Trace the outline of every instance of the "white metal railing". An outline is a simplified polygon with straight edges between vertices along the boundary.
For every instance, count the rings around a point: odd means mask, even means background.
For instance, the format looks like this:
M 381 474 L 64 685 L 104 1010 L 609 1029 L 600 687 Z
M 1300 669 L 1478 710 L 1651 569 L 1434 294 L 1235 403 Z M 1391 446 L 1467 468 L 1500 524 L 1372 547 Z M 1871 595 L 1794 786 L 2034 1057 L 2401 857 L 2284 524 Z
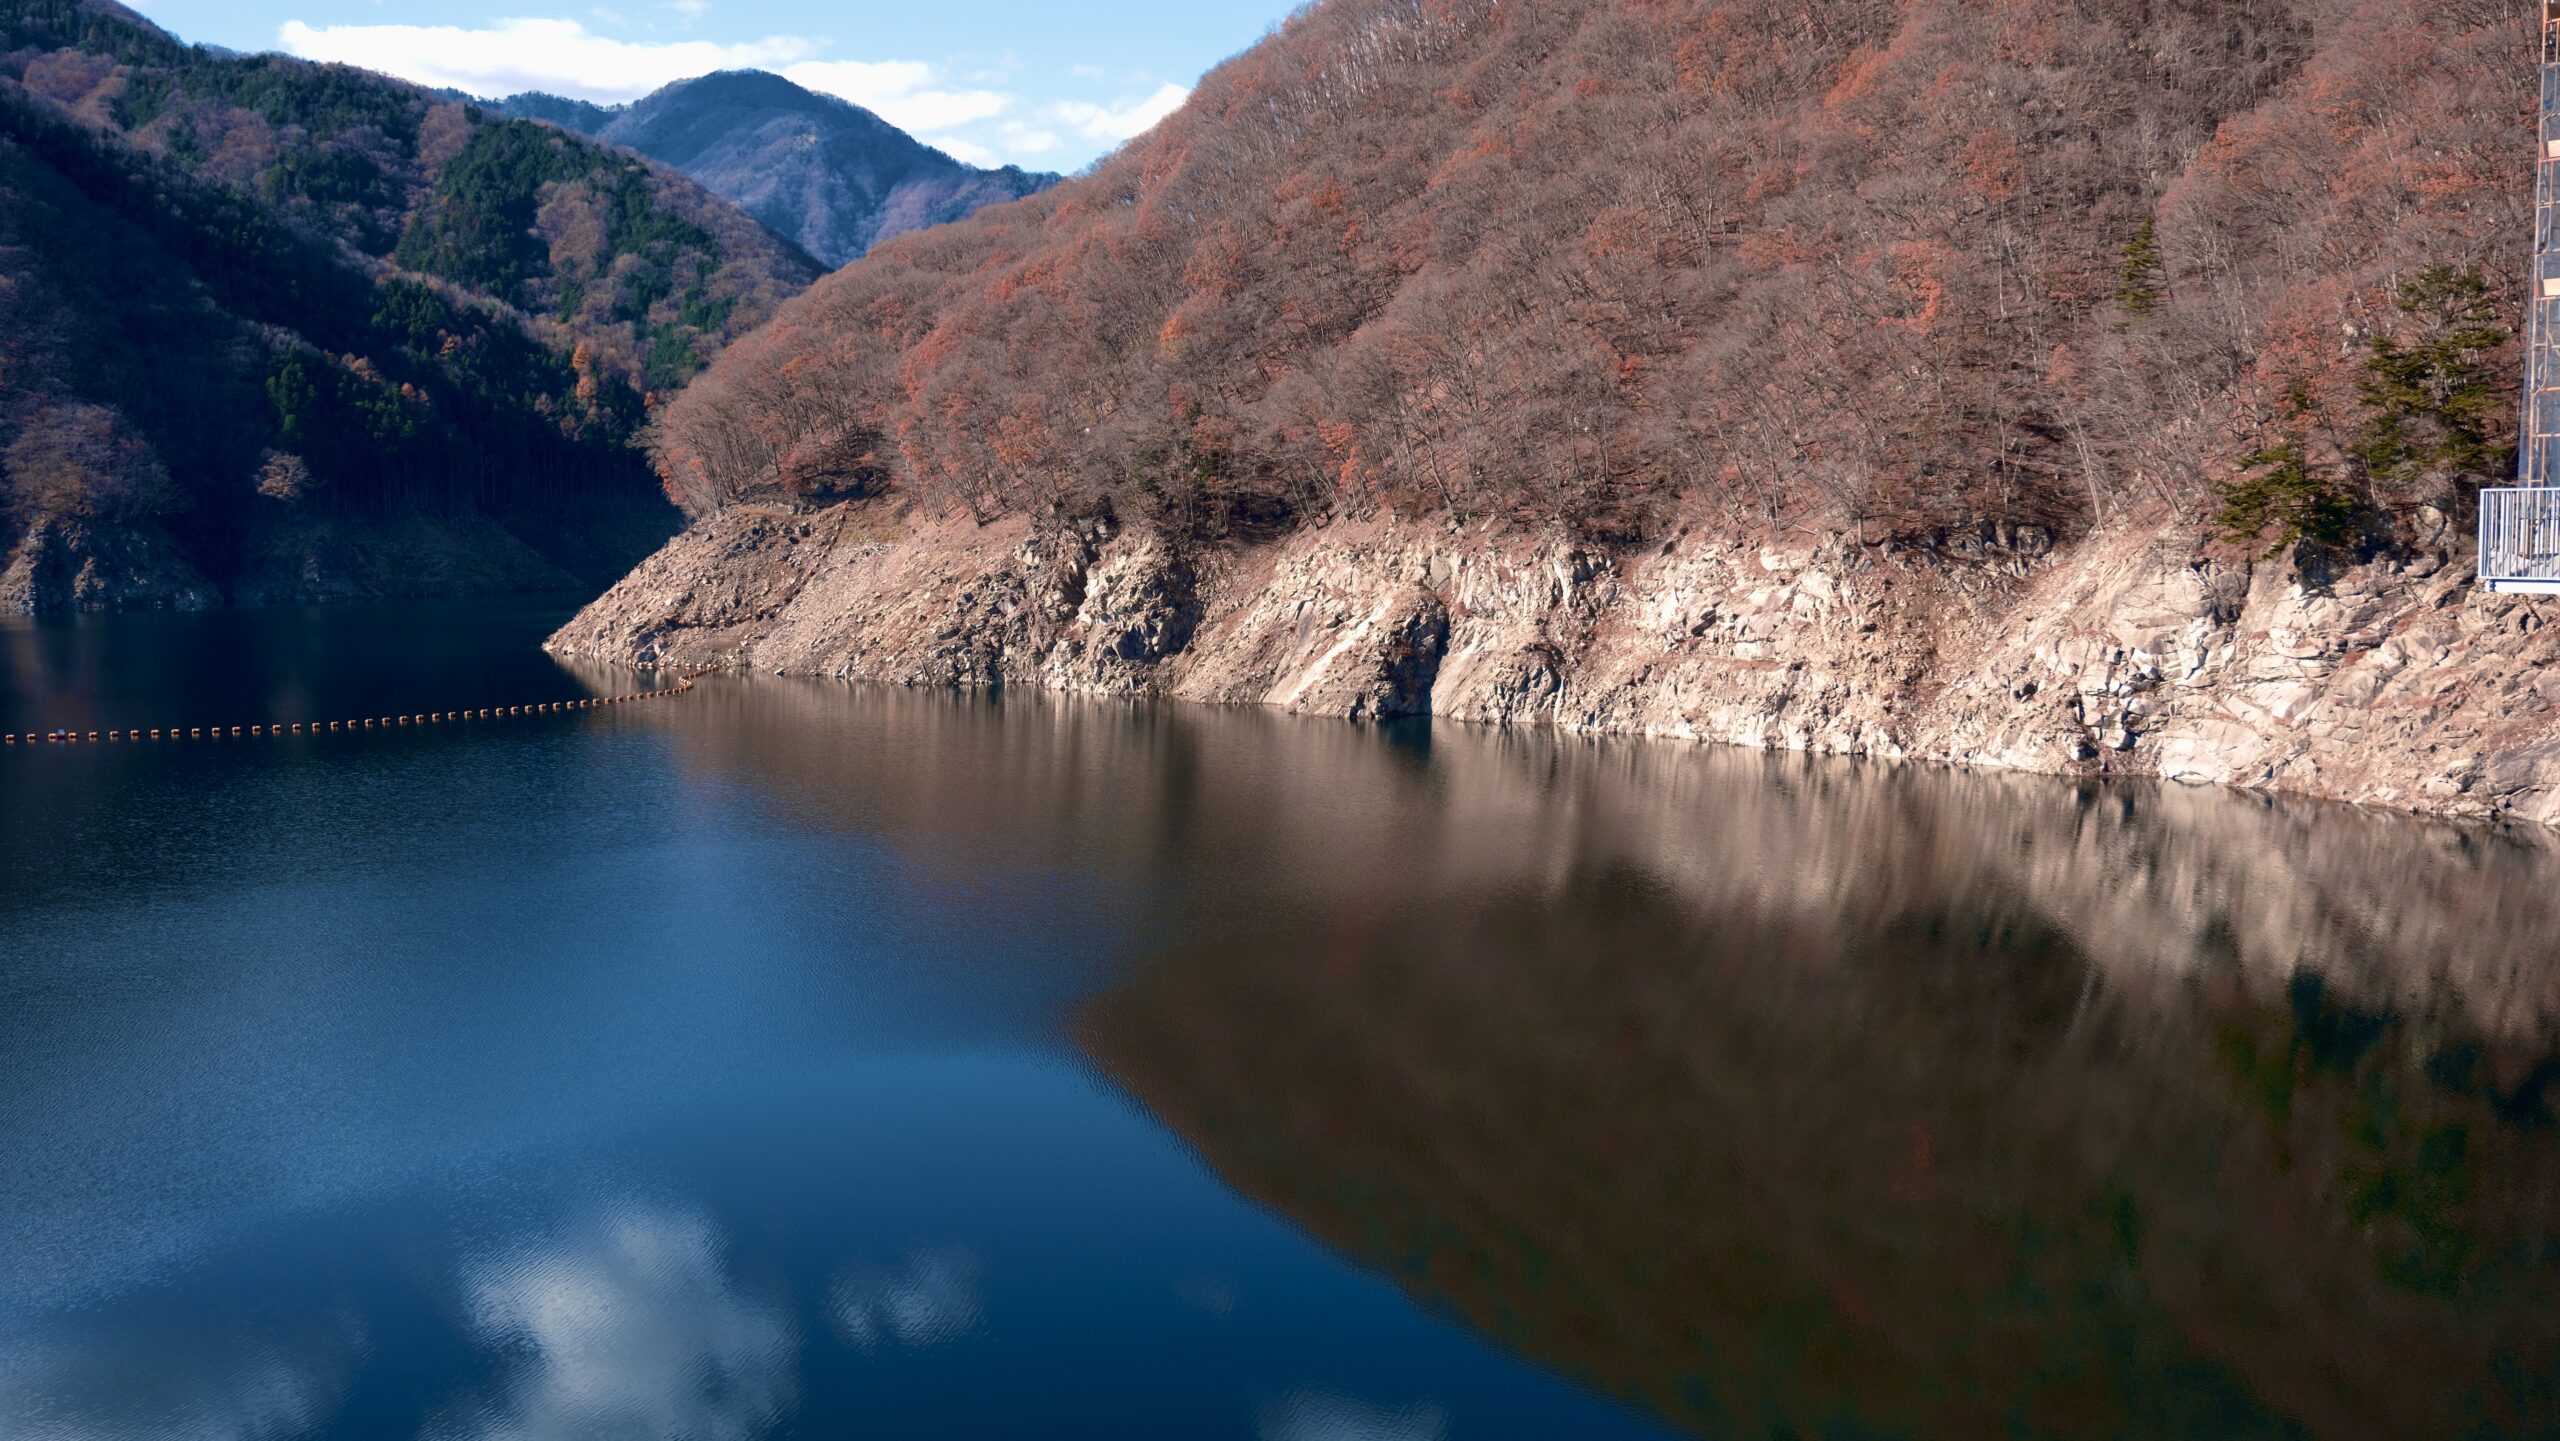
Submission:
M 2480 580 L 2491 585 L 2560 585 L 2560 487 L 2483 489 L 2480 493 L 2479 528 Z

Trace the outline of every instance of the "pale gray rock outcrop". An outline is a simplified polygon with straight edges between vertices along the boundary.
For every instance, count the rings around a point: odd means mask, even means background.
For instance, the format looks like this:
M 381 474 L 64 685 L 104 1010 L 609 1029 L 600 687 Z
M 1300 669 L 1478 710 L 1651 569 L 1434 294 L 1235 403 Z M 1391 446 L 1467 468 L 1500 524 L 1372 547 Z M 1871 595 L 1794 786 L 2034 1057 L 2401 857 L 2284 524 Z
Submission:
M 1027 522 L 912 522 L 875 503 L 804 515 L 738 510 L 704 520 L 576 618 L 551 643 L 559 653 L 625 661 L 723 664 L 923 686 L 1029 686 L 1102 695 L 1154 695 L 1363 719 L 1413 714 L 2086 776 L 2133 775 L 2291 792 L 2450 816 L 2560 823 L 2560 654 L 2544 601 L 2480 593 L 2462 564 L 2441 554 L 2306 574 L 2289 562 L 2240 566 L 2207 557 L 2178 532 L 2117 530 L 2055 552 L 2034 535 L 1992 535 L 1930 552 L 1738 537 L 1703 523 L 1636 553 L 1605 553 L 1564 539 L 1381 521 L 1337 522 L 1260 545 L 1187 552 L 1139 532 L 1038 535 Z

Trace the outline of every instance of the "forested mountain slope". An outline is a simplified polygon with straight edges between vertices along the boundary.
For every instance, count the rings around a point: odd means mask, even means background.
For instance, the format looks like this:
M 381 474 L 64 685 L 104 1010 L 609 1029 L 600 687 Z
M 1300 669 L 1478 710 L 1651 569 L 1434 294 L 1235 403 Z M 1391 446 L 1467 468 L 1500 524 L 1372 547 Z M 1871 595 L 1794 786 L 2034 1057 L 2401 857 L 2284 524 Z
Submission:
M 570 651 L 693 655 L 905 681 L 1154 692 L 1358 716 L 1413 712 L 1703 736 L 1769 745 L 2237 781 L 2469 814 L 2560 816 L 2560 715 L 2532 682 L 2560 648 L 2524 602 L 2470 593 L 2467 526 L 2477 487 L 2511 466 L 2516 321 L 2529 233 L 2533 12 L 2516 0 L 1324 0 L 1204 80 L 1185 109 L 1087 174 L 1024 202 L 892 242 L 827 279 L 725 355 L 652 428 L 661 473 L 701 524 L 557 638 Z
M 0 530 L 0 608 L 208 602 L 219 588 L 245 600 L 557 584 L 616 571 L 665 532 L 656 486 L 631 446 L 650 405 L 818 273 L 809 258 L 681 177 L 552 128 L 482 113 L 366 72 L 192 49 L 112 5 L 26 0 L 0 16 L 0 299 L 13 315 L 0 334 L 0 460 L 8 484 Z
M 897 243 L 816 289 L 671 412 L 661 431 L 669 470 L 700 507 L 729 494 L 893 483 L 934 505 L 1197 515 L 1238 506 L 1299 516 L 1381 508 L 1561 524 L 1612 537 L 1641 533 L 1680 498 L 1772 520 L 1917 536 L 1991 519 L 2082 530 L 2116 508 L 2191 505 L 2243 456 L 2282 436 L 2287 397 L 2304 389 L 2333 430 L 2356 423 L 2353 383 L 2371 339 L 2413 328 L 2391 297 L 2428 266 L 2479 271 L 2505 316 L 2522 273 L 2530 67 L 2523 7 L 2509 0 L 2079 0 L 1557 0 L 1331 0 L 1207 78 L 1185 110 L 1084 177 L 1034 201 Z
M 508 113 L 552 123 L 620 145 L 675 167 L 833 267 L 859 257 L 882 239 L 964 217 L 986 206 L 1032 194 L 1057 182 L 1056 175 L 970 166 L 919 142 L 872 112 L 769 73 L 722 72 L 675 83 L 627 106 L 605 107 L 536 93 L 495 103 Z

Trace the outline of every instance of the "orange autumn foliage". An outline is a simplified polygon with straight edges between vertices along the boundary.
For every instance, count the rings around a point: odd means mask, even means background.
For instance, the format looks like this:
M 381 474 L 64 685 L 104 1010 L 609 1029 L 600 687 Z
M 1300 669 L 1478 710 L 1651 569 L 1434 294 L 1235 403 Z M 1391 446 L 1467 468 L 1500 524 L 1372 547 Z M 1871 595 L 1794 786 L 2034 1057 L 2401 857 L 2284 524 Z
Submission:
M 656 454 L 673 490 L 697 511 L 745 496 L 796 502 L 893 487 L 927 508 L 1095 514 L 1194 530 L 1385 508 L 1636 537 L 1682 505 L 1788 526 L 1918 538 L 1998 520 L 2070 530 L 2137 507 L 2190 515 L 2290 388 L 2343 394 L 2397 283 L 2431 263 L 2519 277 L 2527 237 L 2530 67 L 2524 11 L 2503 0 L 1554 0 L 1325 0 L 1205 79 L 1184 111 L 1054 192 L 898 240 L 825 281 L 732 351 L 657 421 Z M 2126 243 L 2152 220 L 2165 273 L 2157 306 L 2130 315 L 2115 304 Z M 1041 417 L 1036 459 L 1006 417 Z

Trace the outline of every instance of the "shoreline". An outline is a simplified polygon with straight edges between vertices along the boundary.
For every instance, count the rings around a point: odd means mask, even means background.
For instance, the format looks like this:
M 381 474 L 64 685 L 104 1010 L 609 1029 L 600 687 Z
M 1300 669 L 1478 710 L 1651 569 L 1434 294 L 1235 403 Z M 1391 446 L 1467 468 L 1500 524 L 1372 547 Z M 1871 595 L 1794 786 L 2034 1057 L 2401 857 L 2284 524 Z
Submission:
M 2282 793 L 2445 819 L 2560 825 L 2560 636 L 2524 598 L 2479 593 L 2454 557 L 2356 567 L 2306 586 L 2284 566 L 2225 567 L 2169 531 L 2114 530 L 2050 553 L 2008 536 L 1960 558 L 1841 545 L 1787 549 L 1693 528 L 1637 551 L 1603 552 L 1536 537 L 1378 521 L 1338 521 L 1261 543 L 1184 554 L 1133 531 L 1038 537 L 1020 517 L 983 525 L 909 518 L 876 504 L 809 513 L 732 509 L 692 526 L 550 637 L 552 653 L 628 663 L 697 664 L 956 689 L 1015 688 L 1265 706 L 1348 719 L 1434 718 L 2049 774 L 2070 778 L 2135 776 Z

